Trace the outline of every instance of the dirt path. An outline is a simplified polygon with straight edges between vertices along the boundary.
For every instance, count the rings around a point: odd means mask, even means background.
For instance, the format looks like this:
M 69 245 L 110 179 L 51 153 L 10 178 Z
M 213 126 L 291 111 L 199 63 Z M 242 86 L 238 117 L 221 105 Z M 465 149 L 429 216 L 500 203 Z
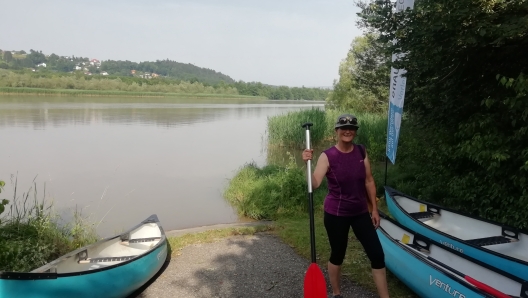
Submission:
M 224 298 L 247 297 L 303 297 L 303 283 L 305 274 L 310 262 L 296 254 L 294 250 L 272 234 L 266 233 L 259 233 L 249 236 L 231 236 L 212 243 L 190 245 L 181 250 L 181 255 L 172 258 L 159 274 L 148 286 L 128 298 L 201 298 L 220 297 Z M 343 297 L 377 297 L 377 295 L 345 280 L 342 287 Z M 182 234 L 179 232 L 170 232 L 172 236 Z M 322 268 L 325 275 L 327 271 Z

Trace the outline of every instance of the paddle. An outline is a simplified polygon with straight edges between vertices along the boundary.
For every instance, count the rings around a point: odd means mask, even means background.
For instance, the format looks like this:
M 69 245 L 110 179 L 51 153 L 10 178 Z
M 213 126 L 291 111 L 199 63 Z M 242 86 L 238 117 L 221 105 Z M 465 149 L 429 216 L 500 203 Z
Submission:
M 475 279 L 456 270 L 437 260 L 429 256 L 425 256 L 428 257 L 426 258 L 446 268 L 452 272 L 456 275 L 465 280 L 479 289 L 498 298 L 510 298 L 510 296 L 494 288 Z
M 308 193 L 309 204 L 310 226 L 311 257 L 311 264 L 306 273 L 304 281 L 304 298 L 327 298 L 325 277 L 316 262 L 315 235 L 313 203 L 312 183 L 311 179 L 312 175 L 311 170 L 311 160 L 307 160 L 307 171 Z M 310 150 L 310 128 L 313 124 L 308 122 L 301 126 L 306 129 L 306 148 Z

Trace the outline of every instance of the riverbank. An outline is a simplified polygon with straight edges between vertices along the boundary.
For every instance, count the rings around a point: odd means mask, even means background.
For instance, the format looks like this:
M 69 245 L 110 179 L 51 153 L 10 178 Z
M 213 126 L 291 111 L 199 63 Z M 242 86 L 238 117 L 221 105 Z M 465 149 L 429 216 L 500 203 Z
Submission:
M 90 90 L 68 89 L 51 89 L 39 88 L 17 87 L 0 87 L 0 95 L 28 95 L 51 96 L 79 96 L 102 97 L 139 97 L 168 98 L 172 97 L 177 98 L 208 98 L 239 99 L 249 99 L 264 100 L 267 98 L 260 96 L 250 96 L 234 94 L 201 93 L 182 93 L 160 92 L 144 92 L 126 91 L 104 90 Z

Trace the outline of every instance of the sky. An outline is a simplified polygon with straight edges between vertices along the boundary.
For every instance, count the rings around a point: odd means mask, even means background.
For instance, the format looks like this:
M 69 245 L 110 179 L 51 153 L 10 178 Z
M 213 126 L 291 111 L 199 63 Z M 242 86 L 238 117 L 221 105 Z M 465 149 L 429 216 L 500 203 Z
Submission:
M 89 1 L 73 0 L 17 0 L 13 1 L 2 1 L 2 16 L 0 20 L 0 50 L 36 50 L 48 54 L 54 53 L 61 56 L 78 56 L 103 60 L 128 60 L 136 62 L 168 59 L 215 70 L 229 76 L 235 80 L 254 81 L 275 85 L 318 87 L 330 87 L 338 77 L 339 63 L 345 58 L 353 39 L 363 33 L 356 25 L 358 9 L 352 0 L 321 1 L 317 0 L 217 0 L 172 0 L 151 0 L 147 1 L 127 0 L 93 0 Z

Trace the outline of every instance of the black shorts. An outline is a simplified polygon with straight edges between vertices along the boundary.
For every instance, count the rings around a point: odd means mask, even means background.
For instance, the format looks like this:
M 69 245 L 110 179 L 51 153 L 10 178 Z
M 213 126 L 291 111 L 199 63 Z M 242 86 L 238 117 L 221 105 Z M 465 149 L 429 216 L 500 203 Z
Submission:
M 385 268 L 384 253 L 380 242 L 369 213 L 365 213 L 360 215 L 349 217 L 337 216 L 324 212 L 324 223 L 327 233 L 331 249 L 330 263 L 337 265 L 341 265 L 344 259 L 347 247 L 350 227 L 352 228 L 355 235 L 362 245 L 371 263 L 371 268 L 376 269 L 380 269 Z

